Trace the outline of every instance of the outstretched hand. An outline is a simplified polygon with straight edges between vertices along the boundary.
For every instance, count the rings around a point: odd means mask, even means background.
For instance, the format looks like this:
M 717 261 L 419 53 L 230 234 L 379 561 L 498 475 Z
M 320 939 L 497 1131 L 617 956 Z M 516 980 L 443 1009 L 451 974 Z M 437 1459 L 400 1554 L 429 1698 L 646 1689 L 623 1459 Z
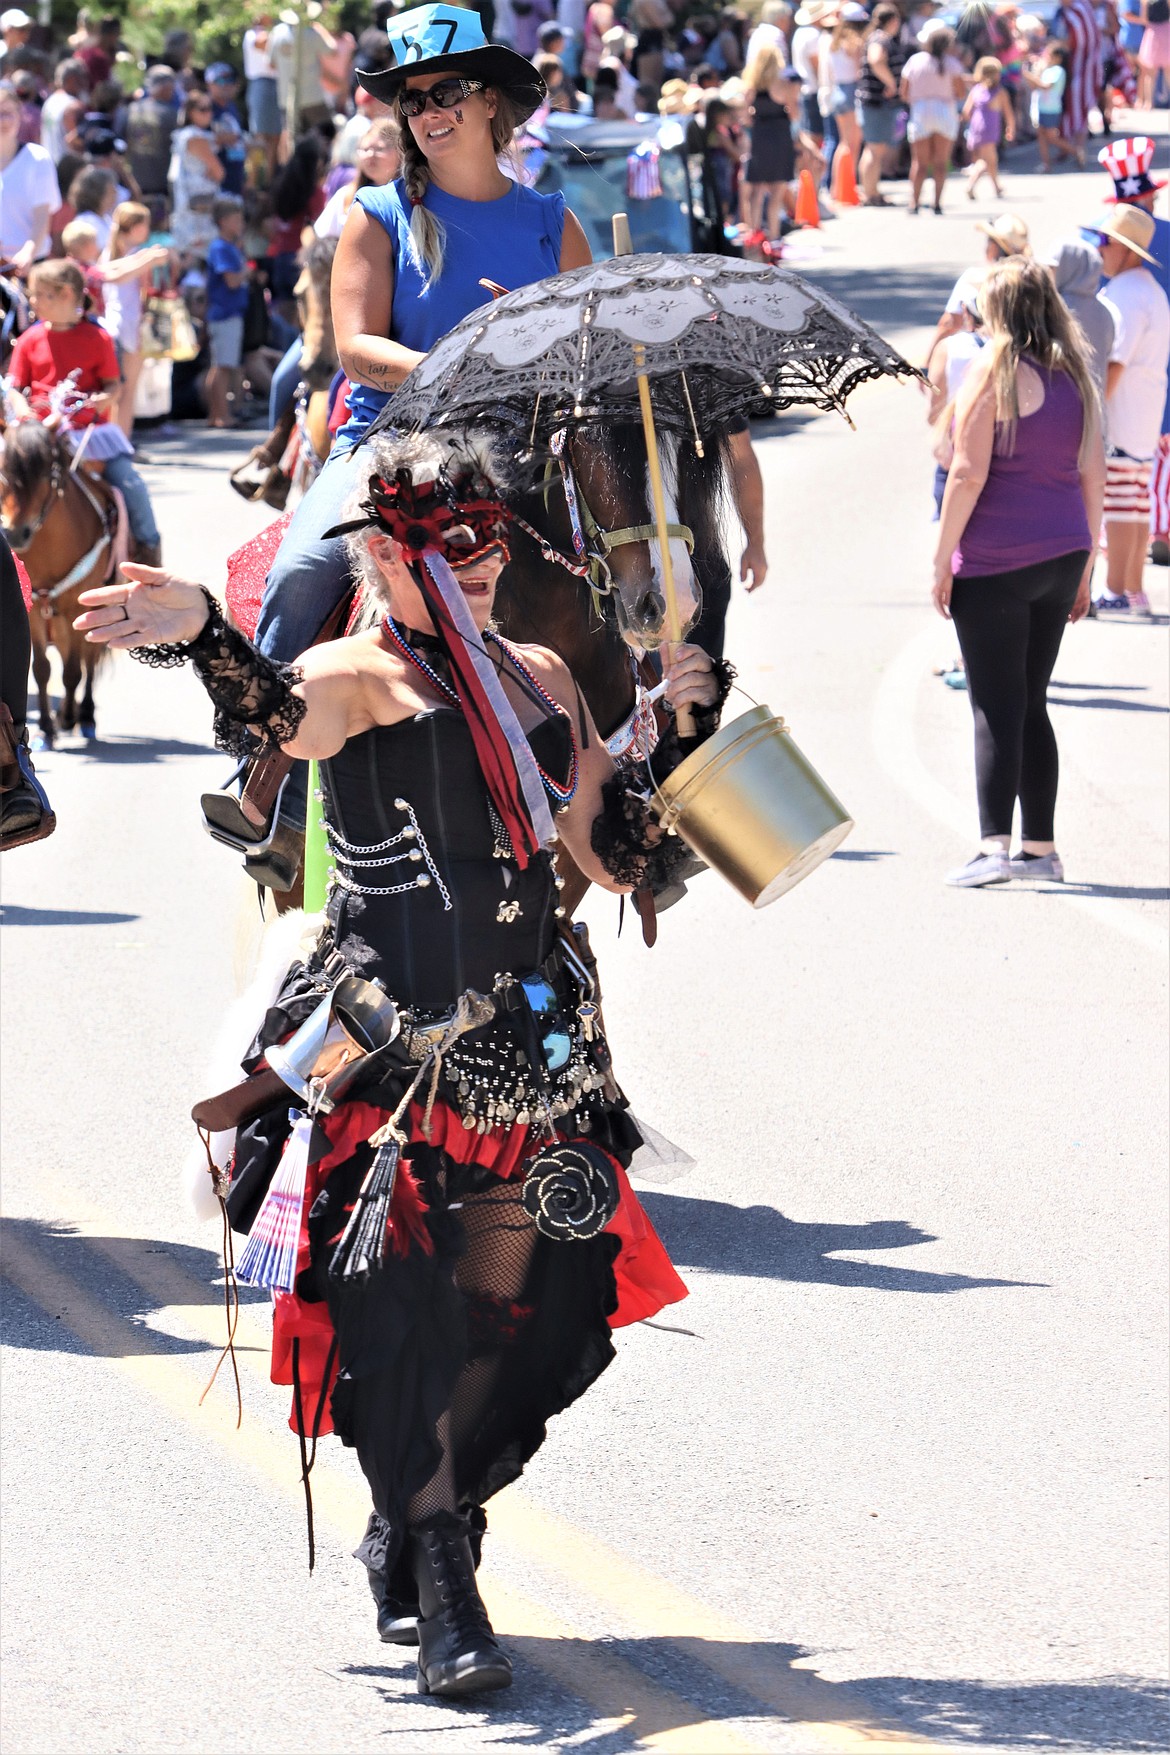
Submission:
M 91 589 L 80 595 L 79 602 L 88 608 L 74 620 L 74 628 L 84 633 L 87 641 L 117 649 L 185 642 L 195 639 L 207 622 L 209 612 L 202 586 L 175 578 L 163 569 L 125 563 L 121 569 L 123 581 L 110 586 Z

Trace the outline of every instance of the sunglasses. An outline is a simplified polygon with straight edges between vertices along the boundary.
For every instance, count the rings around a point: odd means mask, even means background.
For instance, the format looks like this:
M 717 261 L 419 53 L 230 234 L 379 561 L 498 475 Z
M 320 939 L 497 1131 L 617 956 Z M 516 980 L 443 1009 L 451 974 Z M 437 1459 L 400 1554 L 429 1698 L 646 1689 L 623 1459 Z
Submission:
M 453 78 L 440 81 L 425 91 L 410 89 L 403 90 L 399 95 L 398 102 L 401 113 L 405 118 L 417 118 L 423 114 L 429 102 L 441 110 L 450 110 L 473 94 L 484 90 L 483 81 Z

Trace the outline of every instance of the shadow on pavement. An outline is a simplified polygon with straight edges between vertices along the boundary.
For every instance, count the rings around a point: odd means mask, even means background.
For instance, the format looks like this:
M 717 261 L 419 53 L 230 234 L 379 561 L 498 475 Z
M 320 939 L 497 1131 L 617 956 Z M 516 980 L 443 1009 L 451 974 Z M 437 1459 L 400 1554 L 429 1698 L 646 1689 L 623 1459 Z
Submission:
M 877 850 L 848 849 L 837 851 L 830 855 L 831 859 L 856 862 L 872 862 L 898 856 L 894 850 Z
M 173 756 L 203 756 L 221 754 L 212 743 L 194 743 L 175 739 L 119 735 L 106 738 L 100 734 L 96 740 L 81 747 L 77 752 L 105 765 L 116 764 L 151 763 Z
M 516 1664 L 515 1684 L 509 1693 L 465 1701 L 433 1701 L 445 1713 L 462 1710 L 482 1725 L 498 1725 L 508 1742 L 548 1748 L 571 1736 L 573 1749 L 593 1755 L 620 1755 L 651 1738 L 669 1736 L 676 1747 L 692 1725 L 700 1747 L 703 1723 L 742 1719 L 816 1723 L 823 1748 L 836 1723 L 854 1746 L 859 1731 L 879 1739 L 881 1729 L 944 1738 L 951 1747 L 1009 1746 L 1079 1755 L 1135 1755 L 1164 1750 L 1169 1692 L 1162 1681 L 1118 1675 L 1079 1681 L 1007 1683 L 880 1677 L 837 1684 L 793 1663 L 810 1655 L 804 1647 L 780 1642 L 718 1642 L 692 1637 L 597 1640 L 511 1637 L 504 1630 L 501 1641 Z M 597 1722 L 600 1715 L 540 1683 L 551 1676 L 571 1693 L 574 1668 L 596 1680 L 599 1663 L 608 1653 L 670 1688 L 677 1698 L 648 1706 L 625 1705 L 628 1721 L 619 1727 Z M 414 1690 L 415 1660 L 405 1652 L 398 1663 L 341 1665 L 336 1675 L 374 1684 L 388 1705 Z
M 713 1200 L 676 1195 L 660 1195 L 641 1188 L 638 1195 L 678 1267 L 787 1281 L 900 1292 L 943 1293 L 994 1287 L 1042 1287 L 1044 1283 L 978 1277 L 834 1259 L 838 1253 L 886 1250 L 937 1241 L 934 1236 L 901 1220 L 877 1221 L 856 1226 L 794 1222 L 774 1208 L 759 1205 L 744 1209 Z
M 224 1306 L 219 1251 L 150 1239 L 93 1237 L 75 1232 L 66 1224 L 27 1219 L 0 1218 L 0 1274 L 5 1282 L 3 1344 L 14 1348 L 113 1357 L 147 1354 L 174 1355 L 218 1353 L 218 1345 L 179 1337 L 142 1320 L 167 1306 L 165 1301 L 153 1296 L 102 1252 L 107 1245 L 132 1266 L 136 1254 L 166 1257 L 185 1273 L 180 1299 L 184 1305 Z M 46 1295 L 44 1308 L 26 1287 L 42 1287 L 42 1263 L 76 1287 L 80 1298 L 99 1302 L 117 1321 L 103 1327 L 103 1333 L 125 1336 L 125 1345 L 92 1343 L 76 1336 L 69 1323 L 68 1291 L 60 1298 L 60 1310 L 54 1309 L 52 1293 Z M 267 1302 L 267 1294 L 240 1286 L 241 1303 Z
M 11 926 L 80 926 L 129 923 L 142 918 L 136 914 L 104 911 L 37 908 L 3 903 L 0 907 L 0 924 Z
M 1162 901 L 1170 900 L 1170 888 L 1150 886 L 1135 886 L 1100 884 L 1089 882 L 1066 881 L 1059 883 L 1036 882 L 1030 893 L 1051 897 L 1070 896 L 1098 897 L 1105 899 Z M 991 895 L 997 888 L 1004 894 L 1017 894 L 1028 887 L 1026 881 L 1012 885 L 991 886 L 983 892 Z
M 1093 694 L 1082 698 L 1064 695 L 1049 695 L 1049 705 L 1058 708 L 1102 709 L 1133 713 L 1164 715 L 1170 714 L 1170 708 L 1163 705 L 1119 698 L 1111 694 Z M 1058 687 L 1076 685 L 1052 685 Z
M 105 736 L 100 730 L 95 740 L 82 740 L 76 730 L 64 731 L 58 729 L 55 734 L 57 740 L 51 751 L 39 752 L 47 755 L 73 757 L 82 755 L 103 763 L 149 763 L 171 756 L 221 754 L 213 743 L 192 743 L 183 740 L 119 734 Z M 30 730 L 37 725 L 39 710 L 35 695 L 30 695 L 26 707 L 26 717 Z M 61 697 L 51 694 L 50 702 L 56 721 L 61 707 Z
M 955 284 L 955 271 L 949 268 L 932 269 L 916 264 L 876 271 L 858 266 L 818 264 L 808 270 L 808 277 L 816 286 L 837 297 L 881 333 L 884 327 L 895 327 L 900 330 L 935 325 Z
M 1086 691 L 1104 691 L 1112 694 L 1133 693 L 1148 693 L 1148 685 L 1116 683 L 1112 684 L 1101 684 L 1076 681 L 1064 682 L 1054 678 L 1050 681 L 1050 687 L 1062 689 Z
M 1087 1753 L 1164 1751 L 1170 1726 L 1170 1688 L 1160 1680 L 1125 1676 L 1107 1676 L 1075 1681 L 999 1683 L 970 1680 L 951 1681 L 875 1678 L 852 1684 L 903 1727 L 945 1738 L 949 1745 L 971 1748 L 987 1744 L 1016 1746 L 1030 1749 Z

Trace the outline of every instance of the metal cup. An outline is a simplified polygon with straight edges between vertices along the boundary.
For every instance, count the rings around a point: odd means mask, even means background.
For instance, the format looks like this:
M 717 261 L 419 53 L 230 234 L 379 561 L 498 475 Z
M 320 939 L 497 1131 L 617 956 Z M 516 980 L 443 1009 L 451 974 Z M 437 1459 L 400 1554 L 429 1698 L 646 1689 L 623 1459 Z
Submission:
M 315 1110 L 329 1112 L 353 1078 L 365 1057 L 391 1043 L 401 1030 L 397 1009 L 379 985 L 347 974 L 328 993 L 289 1040 L 266 1050 L 267 1063 L 296 1096 Z

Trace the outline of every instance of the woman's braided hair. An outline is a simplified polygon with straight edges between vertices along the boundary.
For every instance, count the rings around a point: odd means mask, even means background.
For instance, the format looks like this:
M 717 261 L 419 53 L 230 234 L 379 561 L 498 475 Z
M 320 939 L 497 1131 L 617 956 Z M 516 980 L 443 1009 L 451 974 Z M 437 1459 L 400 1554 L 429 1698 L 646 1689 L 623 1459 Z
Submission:
M 408 123 L 404 121 L 401 129 L 402 175 L 405 188 L 412 205 L 410 232 L 417 260 L 426 272 L 426 287 L 434 283 L 442 274 L 445 246 L 445 227 L 423 204 L 430 180 L 430 167 Z M 491 123 L 491 141 L 497 159 L 511 157 L 520 115 L 507 94 L 498 88 L 490 88 L 497 104 Z

